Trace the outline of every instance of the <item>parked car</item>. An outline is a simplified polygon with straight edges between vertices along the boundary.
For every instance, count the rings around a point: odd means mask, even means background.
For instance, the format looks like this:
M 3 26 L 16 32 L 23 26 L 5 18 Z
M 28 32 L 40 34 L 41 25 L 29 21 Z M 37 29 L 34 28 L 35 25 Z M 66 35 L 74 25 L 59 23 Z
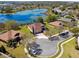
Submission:
M 33 42 L 28 45 L 28 50 L 30 55 L 35 56 L 40 55 L 42 53 L 42 49 L 40 49 L 40 45 L 35 42 Z
M 42 53 L 42 49 L 38 49 L 35 51 L 36 55 L 40 55 Z
M 57 36 L 52 36 L 54 37 L 50 37 L 49 40 L 54 41 L 55 40 L 59 40 L 59 37 Z
M 35 42 L 33 42 L 29 44 L 29 47 L 35 49 L 41 46 Z
M 32 47 L 29 51 L 30 54 L 34 56 L 40 55 L 42 53 L 42 49 L 32 49 Z
M 69 36 L 69 32 L 63 32 L 65 33 L 60 33 L 59 36 L 63 38 L 68 38 Z

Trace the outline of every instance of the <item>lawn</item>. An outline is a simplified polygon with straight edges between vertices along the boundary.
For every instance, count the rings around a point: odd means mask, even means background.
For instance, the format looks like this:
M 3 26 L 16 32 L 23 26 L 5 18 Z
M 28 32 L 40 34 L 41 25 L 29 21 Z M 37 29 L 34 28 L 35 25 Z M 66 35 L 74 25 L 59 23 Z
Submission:
M 13 56 L 17 58 L 23 58 L 27 57 L 27 56 L 24 51 L 24 46 L 25 45 L 21 44 L 18 46 L 16 46 L 18 47 L 14 49 L 14 48 L 7 47 L 6 45 L 7 44 L 0 41 L 0 46 L 1 44 L 5 47 L 6 51 L 7 51 Z M 4 58 L 4 56 L 0 55 L 0 58 Z
M 64 49 L 64 52 L 62 56 L 60 57 L 63 58 L 79 58 L 79 50 L 77 50 L 75 49 L 76 43 L 76 39 L 74 39 L 72 40 L 67 43 L 63 45 Z
M 22 25 L 21 30 L 18 31 L 22 32 L 22 37 L 23 35 L 24 39 L 22 43 L 24 44 L 28 41 L 29 41 L 35 37 L 30 31 L 26 25 L 24 26 L 23 27 Z
M 45 34 L 47 35 L 51 35 L 49 34 L 53 35 L 58 33 L 62 30 L 60 30 L 57 28 L 53 26 L 48 23 L 44 23 L 46 24 L 46 28 L 48 29 Z
M 22 42 L 22 44 L 20 44 L 17 48 L 13 49 L 15 48 L 11 48 L 6 46 L 6 43 L 4 43 L 0 41 L 0 46 L 2 44 L 11 55 L 17 58 L 27 58 L 28 57 L 25 53 L 24 49 L 26 41 L 27 38 L 28 40 L 29 36 L 31 38 L 35 36 L 29 31 L 30 30 L 26 27 L 28 26 L 22 26 L 20 30 L 17 30 L 23 33 L 22 34 L 25 34 L 27 36 L 26 39 L 25 38 Z M 0 57 L 3 57 L 1 54 Z M 23 36 L 24 35 L 22 35 L 22 36 Z
M 29 36 L 30 34 L 30 37 L 34 37 L 34 36 L 30 31 L 26 25 L 24 26 L 22 26 L 20 32 L 21 32 Z

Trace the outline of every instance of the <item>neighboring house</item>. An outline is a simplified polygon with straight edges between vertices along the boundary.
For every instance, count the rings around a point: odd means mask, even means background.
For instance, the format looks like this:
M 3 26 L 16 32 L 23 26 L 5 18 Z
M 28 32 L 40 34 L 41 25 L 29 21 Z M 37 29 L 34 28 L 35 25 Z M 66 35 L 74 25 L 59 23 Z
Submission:
M 61 18 L 61 20 L 67 22 L 71 22 L 72 19 L 68 18 Z
M 11 30 L 9 31 L 8 31 L 4 33 L 0 34 L 0 41 L 6 42 L 12 39 L 14 39 L 16 34 L 21 32 L 17 31 Z M 21 37 L 21 34 L 20 35 Z
M 54 11 L 52 12 L 59 13 L 59 15 L 62 11 L 58 8 L 55 8 L 51 10 Z
M 67 24 L 67 25 L 72 26 L 76 26 L 77 21 L 76 20 L 75 18 L 71 18 L 73 19 L 63 17 L 63 18 L 57 20 L 60 20 L 68 23 Z
M 53 21 L 55 22 L 50 22 L 50 24 L 56 27 L 60 27 L 59 28 L 64 26 L 63 22 L 61 21 Z
M 62 11 L 63 12 L 59 15 L 62 17 L 66 16 L 67 14 L 68 16 L 68 12 L 66 10 Z
M 58 8 L 55 8 L 51 10 L 55 13 L 56 13 L 60 14 L 61 17 L 65 17 L 63 16 L 68 15 L 68 11 L 64 10 L 63 12 L 62 10 Z
M 36 23 L 28 25 L 28 27 L 33 34 L 37 34 L 43 32 L 44 30 L 44 25 L 40 23 Z

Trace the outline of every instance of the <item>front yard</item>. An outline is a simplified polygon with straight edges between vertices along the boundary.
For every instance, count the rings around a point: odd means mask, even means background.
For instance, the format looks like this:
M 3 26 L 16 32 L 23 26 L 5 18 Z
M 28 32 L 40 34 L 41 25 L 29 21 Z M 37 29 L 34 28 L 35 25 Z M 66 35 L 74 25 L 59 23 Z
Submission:
M 76 43 L 76 39 L 74 39 L 72 40 L 67 43 L 63 45 L 64 51 L 63 56 L 62 54 L 61 58 L 79 58 L 79 50 L 77 50 L 75 49 Z
M 6 48 L 7 51 L 13 56 L 17 58 L 24 58 L 28 56 L 25 54 L 25 52 L 24 52 L 24 46 L 23 45 L 19 45 L 17 48 L 13 49 L 13 48 L 8 47 L 6 45 L 3 46 Z M 5 43 L 4 43 L 5 44 Z
M 4 43 L 0 41 L 1 44 L 0 45 L 3 45 L 8 52 L 13 56 L 17 58 L 27 58 L 28 57 L 27 54 L 26 55 L 24 49 L 26 41 L 30 39 L 28 38 L 33 38 L 34 36 L 29 30 L 27 27 L 28 26 L 22 26 L 20 30 L 17 30 L 21 32 L 22 32 L 22 36 L 25 37 L 19 46 L 16 46 L 18 47 L 14 49 L 6 46 L 6 43 Z M 0 57 L 5 57 L 1 55 L 0 55 Z M 25 38 L 26 38 L 26 39 L 25 40 Z

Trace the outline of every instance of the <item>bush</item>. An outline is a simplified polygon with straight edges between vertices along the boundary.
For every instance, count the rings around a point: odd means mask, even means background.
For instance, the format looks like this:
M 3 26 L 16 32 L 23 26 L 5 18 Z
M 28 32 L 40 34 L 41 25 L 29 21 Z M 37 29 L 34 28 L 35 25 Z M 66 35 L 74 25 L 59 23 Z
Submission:
M 77 49 L 75 50 L 79 50 L 79 48 L 77 44 L 75 47 Z

